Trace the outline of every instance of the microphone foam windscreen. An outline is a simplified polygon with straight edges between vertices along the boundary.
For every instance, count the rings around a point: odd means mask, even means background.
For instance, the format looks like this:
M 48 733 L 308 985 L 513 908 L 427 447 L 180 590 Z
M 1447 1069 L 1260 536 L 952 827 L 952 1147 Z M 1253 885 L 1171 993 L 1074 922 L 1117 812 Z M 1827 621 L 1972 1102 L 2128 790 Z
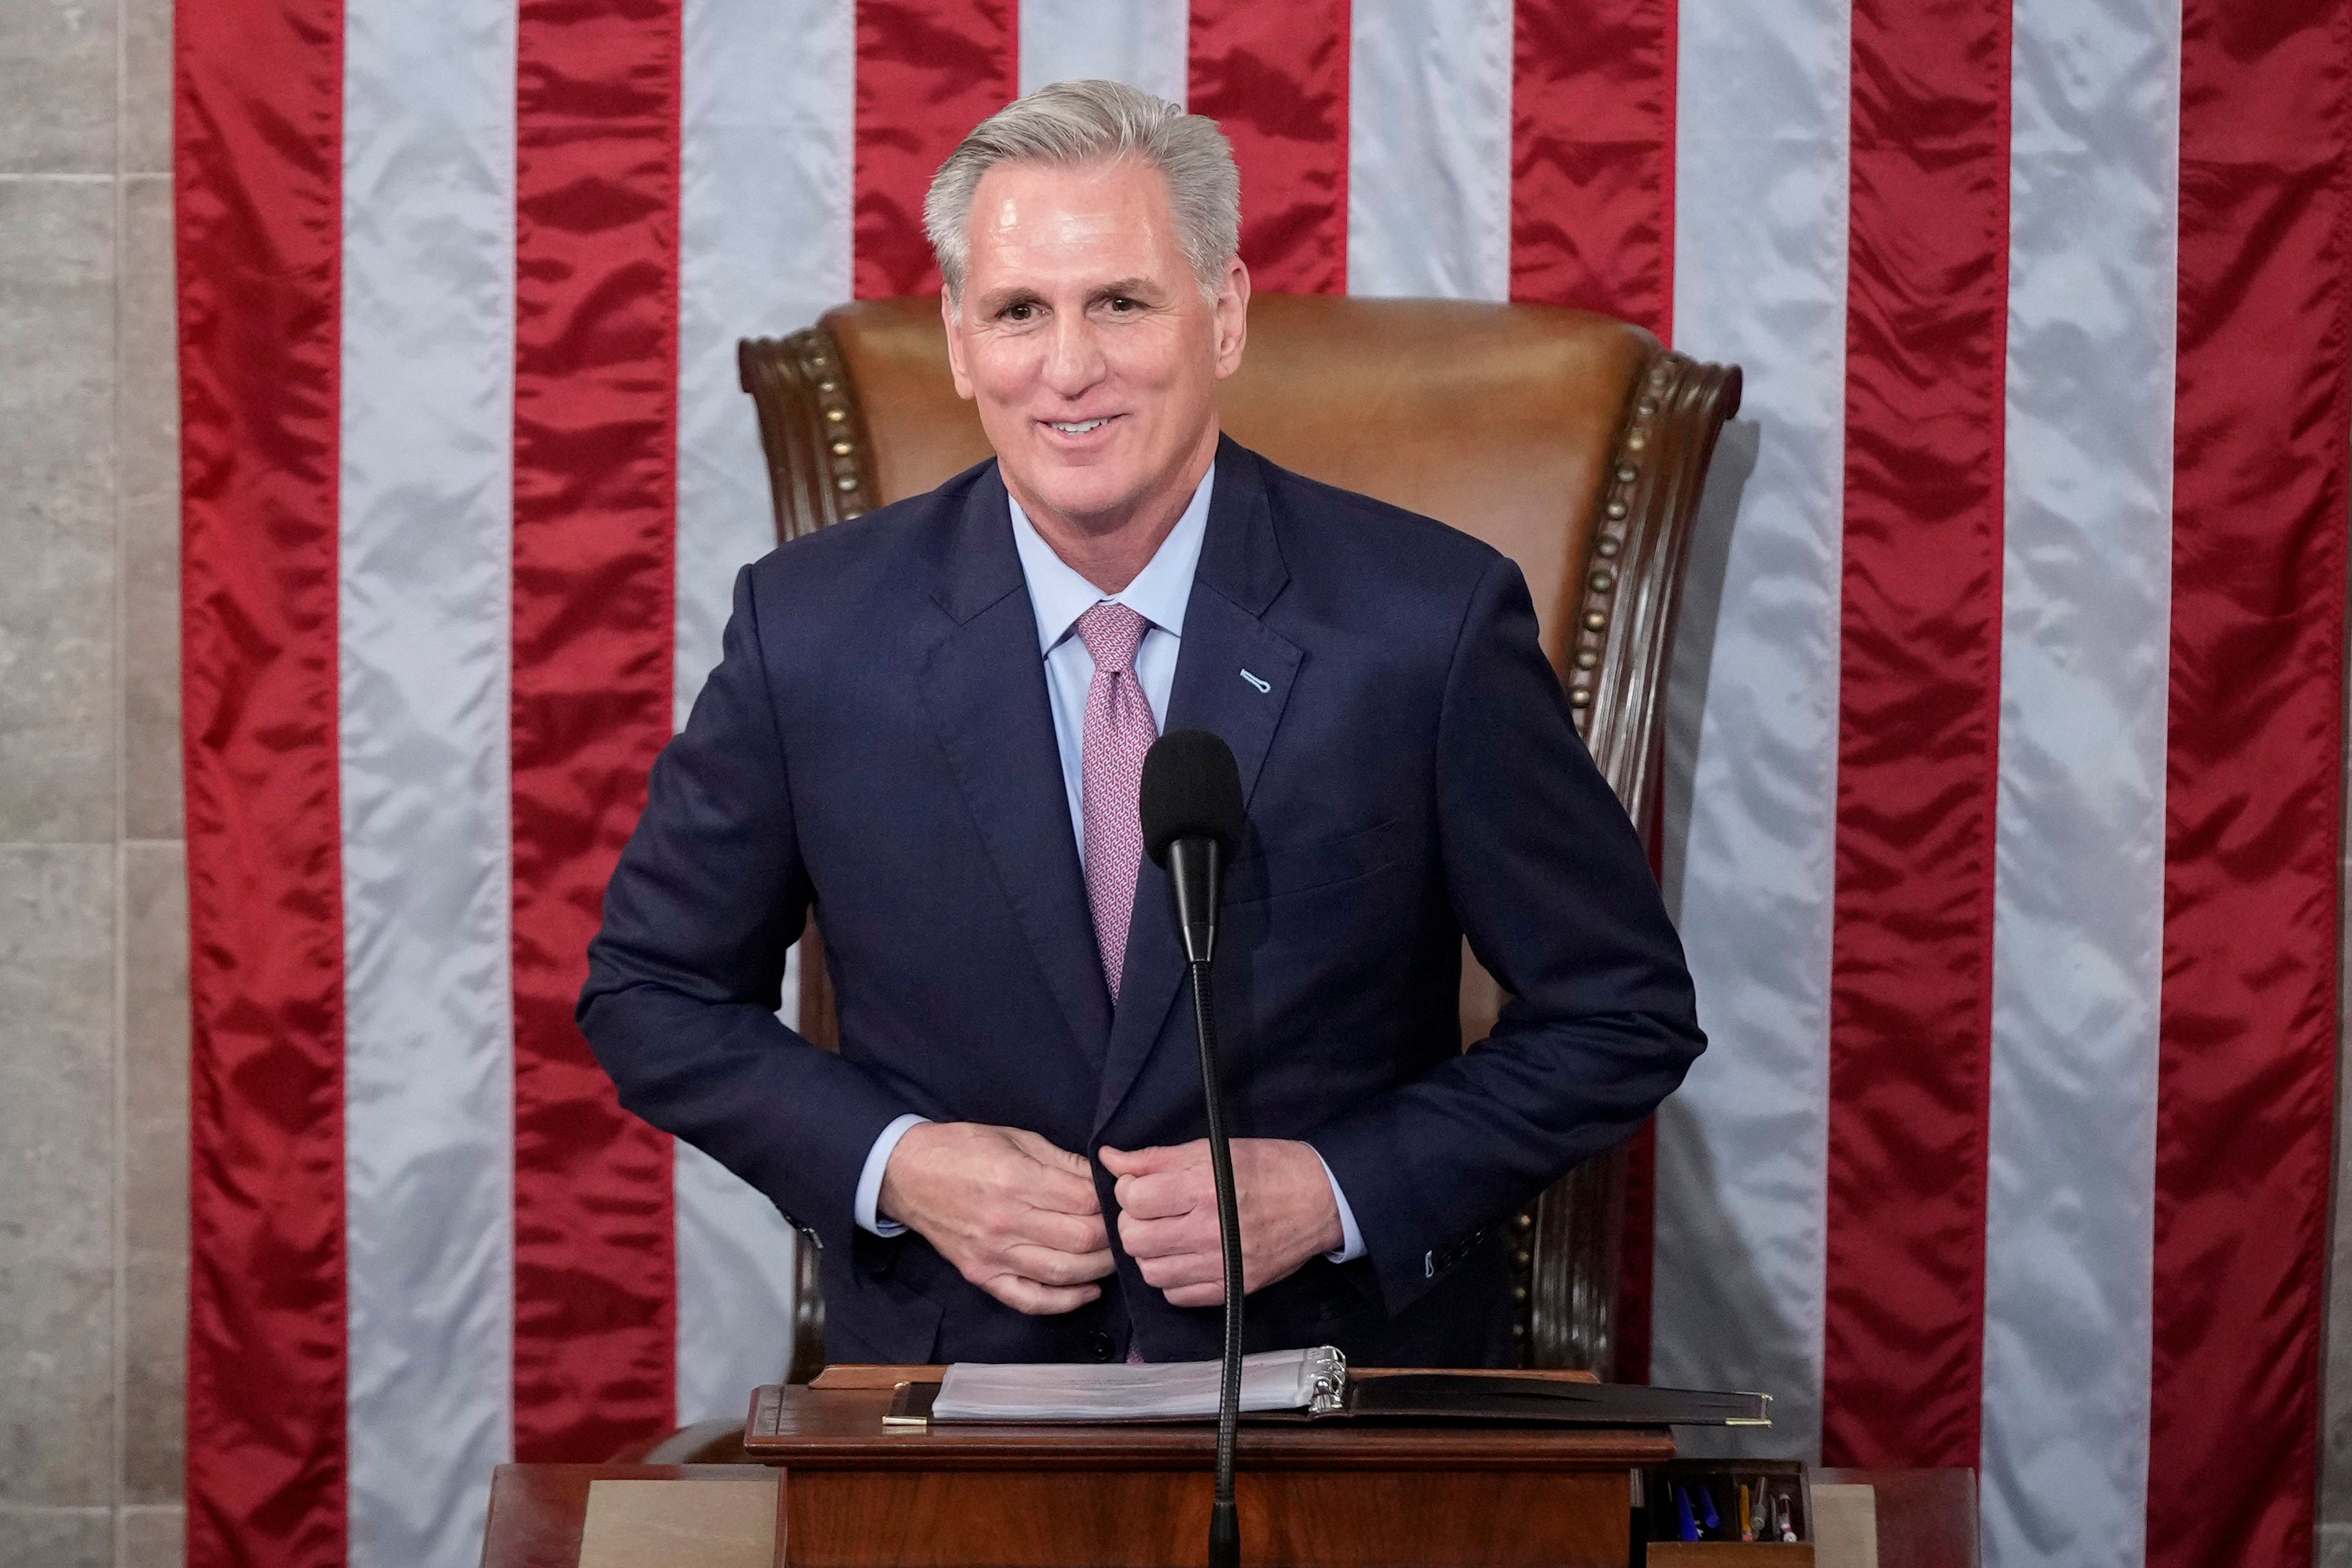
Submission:
M 1165 867 L 1170 845 L 1182 837 L 1207 837 L 1216 839 L 1230 856 L 1243 840 L 1245 816 L 1236 763 L 1229 746 L 1216 733 L 1197 728 L 1169 731 L 1151 745 L 1144 760 L 1139 788 L 1139 816 L 1146 848 L 1155 864 Z

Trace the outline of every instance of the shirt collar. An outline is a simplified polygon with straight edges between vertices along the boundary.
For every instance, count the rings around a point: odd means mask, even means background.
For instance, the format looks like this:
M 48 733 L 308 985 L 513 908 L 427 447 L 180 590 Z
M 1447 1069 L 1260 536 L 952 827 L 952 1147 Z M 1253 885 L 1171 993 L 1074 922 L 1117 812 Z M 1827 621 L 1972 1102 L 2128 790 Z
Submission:
M 1037 623 L 1041 651 L 1049 651 L 1070 634 L 1079 616 L 1105 598 L 1128 605 L 1157 628 L 1179 637 L 1204 538 L 1215 469 L 1213 460 L 1177 521 L 1147 564 L 1123 590 L 1108 595 L 1066 563 L 1044 539 L 1008 489 L 1007 496 L 1014 541 Z

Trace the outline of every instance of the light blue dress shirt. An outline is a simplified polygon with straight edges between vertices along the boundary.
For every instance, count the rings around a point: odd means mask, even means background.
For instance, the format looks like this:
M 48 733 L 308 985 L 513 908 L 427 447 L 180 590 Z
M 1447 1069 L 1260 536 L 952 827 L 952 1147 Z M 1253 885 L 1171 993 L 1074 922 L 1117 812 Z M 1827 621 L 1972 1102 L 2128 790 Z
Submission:
M 1085 707 L 1096 667 L 1075 626 L 1080 616 L 1105 598 L 1132 608 L 1149 623 L 1134 660 L 1135 676 L 1149 702 L 1157 730 L 1164 731 L 1184 618 L 1205 532 L 1215 473 L 1213 462 L 1181 514 L 1150 562 L 1123 590 L 1108 595 L 1066 563 L 1039 534 L 1017 500 L 1008 496 L 1011 526 L 1037 626 L 1070 820 L 1083 865 L 1082 744 Z M 906 1227 L 877 1214 L 879 1192 L 889 1155 L 908 1129 L 929 1119 L 908 1113 L 898 1118 L 878 1135 L 864 1164 L 855 1197 L 855 1223 L 877 1236 L 898 1235 Z M 1344 1230 L 1341 1249 L 1327 1256 L 1339 1262 L 1362 1256 L 1365 1247 L 1351 1210 L 1327 1163 L 1325 1167 Z

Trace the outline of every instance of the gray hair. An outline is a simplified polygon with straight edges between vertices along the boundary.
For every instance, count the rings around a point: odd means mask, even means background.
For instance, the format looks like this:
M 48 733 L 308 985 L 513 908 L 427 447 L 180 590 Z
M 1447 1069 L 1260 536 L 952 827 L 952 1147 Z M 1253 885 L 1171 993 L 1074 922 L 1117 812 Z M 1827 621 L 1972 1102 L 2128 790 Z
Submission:
M 927 192 L 923 212 L 925 226 L 951 300 L 960 297 L 970 262 L 970 216 L 977 186 L 988 170 L 1003 162 L 1073 165 L 1134 158 L 1158 170 L 1167 181 L 1179 238 L 1205 296 L 1215 299 L 1228 261 L 1237 251 L 1240 222 L 1239 177 L 1229 143 L 1214 121 L 1122 82 L 1076 79 L 1038 88 L 990 116 L 969 133 L 942 164 Z

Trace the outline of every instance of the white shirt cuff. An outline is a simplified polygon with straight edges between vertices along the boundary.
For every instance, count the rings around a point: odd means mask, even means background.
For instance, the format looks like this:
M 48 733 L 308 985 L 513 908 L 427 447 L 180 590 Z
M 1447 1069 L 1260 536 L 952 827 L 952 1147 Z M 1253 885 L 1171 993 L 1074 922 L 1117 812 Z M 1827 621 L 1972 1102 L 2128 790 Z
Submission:
M 1336 1203 L 1342 1228 L 1342 1244 L 1339 1250 L 1325 1254 L 1328 1260 L 1337 1263 L 1349 1262 L 1365 1255 L 1366 1247 L 1347 1197 L 1330 1169 L 1318 1152 L 1318 1156 Z
M 907 1226 L 878 1215 L 878 1202 L 887 1162 L 901 1139 L 910 1129 L 929 1120 L 926 1118 L 910 1113 L 898 1116 L 878 1134 L 864 1163 L 854 1198 L 854 1219 L 857 1226 L 877 1236 L 887 1237 L 900 1235 Z

